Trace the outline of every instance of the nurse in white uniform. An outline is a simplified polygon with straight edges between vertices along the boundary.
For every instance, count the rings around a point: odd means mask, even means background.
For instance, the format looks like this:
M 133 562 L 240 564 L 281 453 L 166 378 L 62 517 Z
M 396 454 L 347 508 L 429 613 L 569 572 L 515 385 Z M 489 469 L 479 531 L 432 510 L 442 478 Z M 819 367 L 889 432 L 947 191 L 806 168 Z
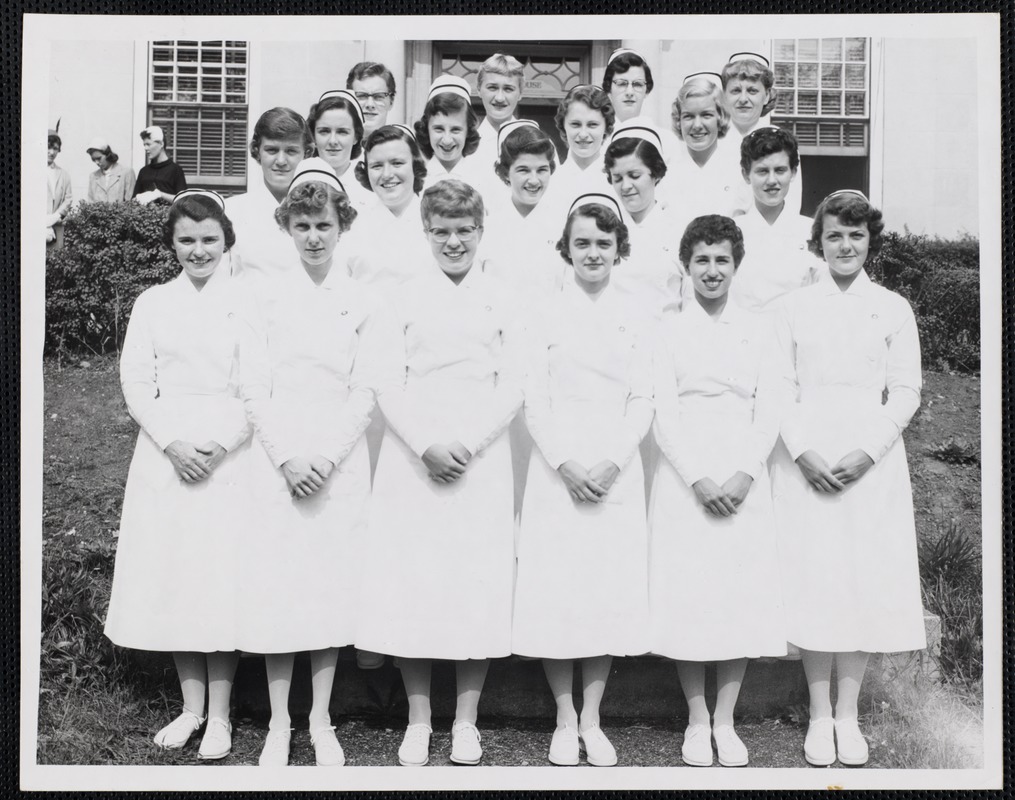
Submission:
M 638 448 L 652 421 L 651 322 L 635 299 L 617 291 L 611 282 L 615 266 L 630 253 L 626 227 L 614 197 L 599 193 L 577 199 L 557 248 L 572 270 L 561 291 L 549 298 L 526 359 L 525 417 L 537 447 L 532 454 L 521 520 L 512 646 L 517 654 L 541 658 L 557 708 L 557 726 L 548 751 L 551 764 L 577 765 L 580 739 L 593 766 L 616 765 L 617 753 L 601 729 L 599 709 L 614 656 L 638 655 L 648 650 L 647 532 L 643 473 Z M 573 701 L 574 660 L 581 661 L 583 703 L 580 720 Z
M 683 274 L 677 255 L 679 240 L 677 233 L 687 225 L 672 206 L 663 207 L 656 199 L 656 188 L 667 173 L 667 166 L 662 155 L 662 143 L 655 128 L 636 125 L 621 125 L 614 133 L 605 154 L 604 163 L 611 184 L 624 208 L 627 226 L 630 233 L 632 256 L 613 275 L 612 281 L 616 288 L 628 294 L 644 297 L 656 316 L 681 310 Z
M 522 403 L 522 307 L 508 286 L 482 271 L 474 259 L 485 215 L 479 193 L 460 181 L 446 180 L 423 192 L 421 233 L 430 243 L 433 260 L 422 274 L 400 287 L 392 298 L 401 336 L 390 355 L 389 379 L 378 399 L 388 424 L 376 471 L 364 579 L 370 590 L 364 601 L 356 646 L 398 656 L 409 705 L 409 723 L 397 758 L 403 766 L 422 766 L 428 762 L 431 730 L 430 677 L 433 658 L 456 661 L 457 701 L 450 758 L 456 764 L 478 764 L 482 755 L 476 712 L 490 659 L 511 654 L 511 606 L 514 566 L 512 464 L 506 428 Z
M 251 315 L 240 353 L 242 396 L 256 435 L 250 497 L 258 523 L 245 532 L 236 556 L 237 572 L 245 578 L 236 598 L 240 609 L 239 646 L 245 651 L 265 654 L 271 712 L 267 737 L 259 760 L 262 766 L 285 766 L 288 762 L 291 734 L 288 704 L 295 651 L 310 651 L 313 694 L 308 726 L 318 766 L 342 766 L 345 758 L 328 714 L 339 648 L 354 642 L 359 594 L 360 546 L 365 533 L 370 487 L 369 462 L 364 434 L 380 380 L 384 311 L 379 297 L 346 276 L 334 263 L 334 249 L 355 215 L 338 179 L 324 160 L 313 157 L 302 162 L 275 219 L 291 236 L 297 267 L 273 279 L 259 314 Z
M 810 252 L 807 245 L 813 220 L 792 211 L 788 203 L 788 197 L 792 187 L 799 181 L 798 172 L 799 159 L 796 138 L 791 134 L 776 127 L 761 127 L 746 135 L 741 143 L 741 166 L 743 178 L 752 191 L 753 203 L 744 215 L 737 217 L 737 224 L 743 233 L 746 253 L 730 293 L 740 306 L 753 310 L 775 311 L 778 299 L 790 291 L 814 283 L 826 268 Z
M 350 201 L 357 212 L 362 212 L 374 199 L 372 193 L 357 182 L 349 166 L 360 156 L 364 131 L 363 110 L 352 91 L 341 89 L 324 92 L 310 110 L 307 117 L 307 123 L 313 137 L 315 148 L 314 155 L 323 158 L 332 168 L 342 184 Z
M 865 260 L 881 248 L 882 216 L 861 193 L 850 190 L 831 194 L 818 206 L 810 244 L 813 253 L 822 255 L 831 273 L 815 284 L 786 295 L 777 329 L 780 350 L 793 377 L 799 398 L 785 417 L 773 465 L 773 484 L 789 641 L 800 648 L 810 695 L 810 722 L 804 746 L 805 758 L 814 765 L 866 763 L 869 748 L 857 724 L 857 700 L 870 652 L 914 651 L 926 647 L 910 479 L 901 433 L 919 407 L 922 379 L 919 340 L 914 315 L 906 299 L 873 283 L 864 270 Z M 834 716 L 829 694 L 833 662 L 836 670 L 837 688 Z
M 432 82 L 421 119 L 415 122 L 413 127 L 420 149 L 427 161 L 427 173 L 424 188 L 428 188 L 443 179 L 450 178 L 462 181 L 477 188 L 490 181 L 492 169 L 489 164 L 481 165 L 478 160 L 470 158 L 479 146 L 478 120 L 471 106 L 471 90 L 467 81 L 454 75 L 440 75 Z M 484 165 L 489 172 L 483 172 Z
M 725 99 L 731 115 L 731 125 L 727 135 L 732 147 L 737 149 L 745 136 L 760 127 L 771 126 L 770 116 L 777 103 L 777 91 L 774 86 L 774 76 L 767 58 L 757 53 L 742 52 L 731 55 L 721 73 Z M 787 206 L 796 215 L 801 212 L 803 176 L 798 165 L 796 180 L 791 186 L 786 200 Z
M 667 161 L 679 151 L 681 143 L 670 128 L 670 119 L 658 120 L 642 111 L 646 98 L 653 91 L 654 83 L 651 68 L 642 55 L 630 48 L 618 48 L 609 56 L 601 88 L 609 94 L 616 116 L 617 125 L 641 126 L 654 128 L 659 135 L 662 143 L 661 153 Z
M 339 246 L 339 250 L 346 263 L 348 274 L 359 282 L 369 285 L 384 295 L 418 274 L 422 265 L 429 262 L 431 255 L 425 239 L 419 235 L 420 215 L 419 195 L 428 170 L 412 130 L 401 124 L 383 126 L 368 136 L 364 149 L 364 160 L 355 166 L 355 177 L 362 187 L 369 186 L 375 196 L 372 204 L 357 218 L 352 229 Z
M 242 292 L 221 256 L 235 244 L 233 229 L 217 193 L 192 189 L 176 195 L 162 237 L 183 268 L 176 280 L 143 291 L 133 306 L 120 363 L 121 384 L 129 413 L 141 426 L 126 485 L 109 610 L 104 633 L 117 645 L 145 650 L 172 651 L 183 694 L 183 713 L 154 737 L 162 748 L 181 749 L 204 722 L 206 690 L 208 723 L 198 754 L 201 759 L 223 759 L 231 750 L 230 696 L 237 660 L 234 554 L 252 521 L 247 515 L 250 432 L 236 386 L 236 352 L 240 334 L 235 315 L 242 304 Z
M 785 381 L 781 380 L 770 320 L 740 308 L 728 293 L 745 249 L 737 224 L 727 217 L 706 216 L 691 221 L 680 242 L 680 257 L 694 291 L 682 314 L 666 322 L 656 361 L 656 436 L 663 453 L 656 472 L 649 518 L 652 541 L 649 576 L 653 652 L 676 660 L 681 686 L 688 705 L 689 721 L 681 747 L 683 761 L 690 766 L 711 766 L 713 737 L 721 766 L 744 766 L 749 754 L 733 728 L 733 713 L 749 658 L 786 655 L 786 645 L 771 494 L 766 462 L 777 438 Z M 715 660 L 717 695 L 712 719 L 705 698 L 705 666 Z
M 749 206 L 750 196 L 739 172 L 739 147 L 729 146 L 724 140 L 730 126 L 730 114 L 726 106 L 719 74 L 702 72 L 686 77 L 672 105 L 672 121 L 674 131 L 685 147 L 670 160 L 671 180 L 680 196 L 670 199 L 681 201 L 681 212 L 689 218 L 710 214 L 730 216 L 743 212 Z
M 314 146 L 305 119 L 289 108 L 277 107 L 264 112 L 255 124 L 250 149 L 251 156 L 261 168 L 261 175 L 251 174 L 246 193 L 226 199 L 226 211 L 233 223 L 240 243 L 231 255 L 234 273 L 258 274 L 261 278 L 294 269 L 291 238 L 274 222 L 274 212 L 285 195 L 300 161 L 312 154 Z
M 555 119 L 556 127 L 568 145 L 568 154 L 561 163 L 555 177 L 555 191 L 564 207 L 569 208 L 575 199 L 582 194 L 607 191 L 608 183 L 603 162 L 605 142 L 614 129 L 615 114 L 608 94 L 598 87 L 590 85 L 581 85 L 572 89 L 560 103 Z

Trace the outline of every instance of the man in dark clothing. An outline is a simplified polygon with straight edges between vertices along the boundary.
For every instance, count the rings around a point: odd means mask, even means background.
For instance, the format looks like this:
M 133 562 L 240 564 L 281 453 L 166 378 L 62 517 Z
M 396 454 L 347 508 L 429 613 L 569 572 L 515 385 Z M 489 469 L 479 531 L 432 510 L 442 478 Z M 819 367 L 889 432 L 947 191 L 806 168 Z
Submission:
M 145 150 L 150 162 L 139 171 L 133 193 L 133 198 L 144 205 L 157 200 L 172 201 L 177 193 L 187 188 L 186 176 L 178 164 L 169 159 L 165 149 L 163 130 L 158 126 L 150 126 L 140 133 Z

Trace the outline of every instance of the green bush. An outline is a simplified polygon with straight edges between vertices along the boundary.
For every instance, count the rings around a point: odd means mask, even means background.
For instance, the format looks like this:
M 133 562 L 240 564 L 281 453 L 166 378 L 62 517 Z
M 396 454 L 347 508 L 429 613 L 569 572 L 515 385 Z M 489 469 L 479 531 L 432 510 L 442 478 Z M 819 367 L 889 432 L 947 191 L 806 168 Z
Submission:
M 977 239 L 968 235 L 955 240 L 949 240 L 891 232 L 885 234 L 884 248 L 868 267 L 873 280 L 907 298 L 913 306 L 919 330 L 924 367 L 934 369 L 952 369 L 976 373 L 980 366 L 979 289 L 979 244 Z
M 46 350 L 47 354 L 88 351 L 101 353 L 119 350 L 134 301 L 140 293 L 150 286 L 166 282 L 179 272 L 176 258 L 161 243 L 162 228 L 169 208 L 163 204 L 142 205 L 135 203 L 87 203 L 79 206 L 65 221 L 64 248 L 47 252 L 46 273 Z

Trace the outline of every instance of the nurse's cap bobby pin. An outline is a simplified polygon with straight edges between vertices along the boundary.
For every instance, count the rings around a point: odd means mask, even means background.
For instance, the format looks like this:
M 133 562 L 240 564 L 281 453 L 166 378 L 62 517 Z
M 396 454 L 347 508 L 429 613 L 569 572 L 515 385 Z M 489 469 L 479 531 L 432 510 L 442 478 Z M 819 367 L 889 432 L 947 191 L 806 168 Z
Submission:
M 532 127 L 539 128 L 537 123 L 530 119 L 519 119 L 517 120 L 512 120 L 501 125 L 497 135 L 497 150 L 499 152 L 507 135 L 516 130 L 523 127 Z
M 870 201 L 862 191 L 853 189 L 844 189 L 835 191 L 826 196 L 825 200 L 828 200 L 834 197 L 842 195 L 853 195 L 859 197 L 870 205 Z
M 358 100 L 351 91 L 342 89 L 330 90 L 323 93 L 318 100 L 318 105 L 326 99 L 340 97 L 349 101 L 357 116 L 361 124 L 364 120 L 362 108 Z
M 622 139 L 629 138 L 639 139 L 647 142 L 655 147 L 661 155 L 663 149 L 661 139 L 658 132 L 651 127 L 639 125 L 620 126 L 613 132 L 610 142 L 612 144 Z
M 613 62 L 617 58 L 625 54 L 631 54 L 643 59 L 641 55 L 635 50 L 628 48 L 617 48 L 612 52 L 607 61 L 607 65 Z
M 182 191 L 176 194 L 173 199 L 173 204 L 185 198 L 202 196 L 210 199 L 218 205 L 221 210 L 225 210 L 224 200 L 221 195 L 211 190 L 196 188 L 190 188 Z
M 323 159 L 319 157 L 311 157 L 300 162 L 296 169 L 296 173 L 287 190 L 287 195 L 291 193 L 295 187 L 303 183 L 314 181 L 322 182 L 345 194 L 344 187 L 331 166 Z
M 704 71 L 690 74 L 683 79 L 683 85 L 693 80 L 700 80 L 711 83 L 712 85 L 721 90 L 722 88 L 722 79 L 719 73 Z
M 759 63 L 768 68 L 770 68 L 770 61 L 765 57 L 757 53 L 749 52 L 738 52 L 730 56 L 727 63 L 732 63 L 745 60 L 751 60 Z
M 462 78 L 451 75 L 441 75 L 436 78 L 431 85 L 428 95 L 427 101 L 432 100 L 436 96 L 443 93 L 448 93 L 455 94 L 463 98 L 468 102 L 471 102 L 471 88 L 468 82 Z
M 610 195 L 602 193 L 587 193 L 579 196 L 572 204 L 568 213 L 568 218 L 576 210 L 582 207 L 590 205 L 601 205 L 606 207 L 613 211 L 619 219 L 622 219 L 620 207 L 616 199 Z

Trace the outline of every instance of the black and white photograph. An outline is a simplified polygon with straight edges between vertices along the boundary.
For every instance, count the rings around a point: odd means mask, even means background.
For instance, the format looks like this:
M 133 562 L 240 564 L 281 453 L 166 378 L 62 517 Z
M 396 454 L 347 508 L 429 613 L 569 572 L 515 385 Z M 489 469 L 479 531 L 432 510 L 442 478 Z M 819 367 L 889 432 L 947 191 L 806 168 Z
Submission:
M 270 17 L 25 16 L 22 76 L 21 413 L 21 785 L 23 789 L 239 790 L 881 788 L 998 788 L 1002 785 L 1000 17 L 988 14 L 896 15 Z

